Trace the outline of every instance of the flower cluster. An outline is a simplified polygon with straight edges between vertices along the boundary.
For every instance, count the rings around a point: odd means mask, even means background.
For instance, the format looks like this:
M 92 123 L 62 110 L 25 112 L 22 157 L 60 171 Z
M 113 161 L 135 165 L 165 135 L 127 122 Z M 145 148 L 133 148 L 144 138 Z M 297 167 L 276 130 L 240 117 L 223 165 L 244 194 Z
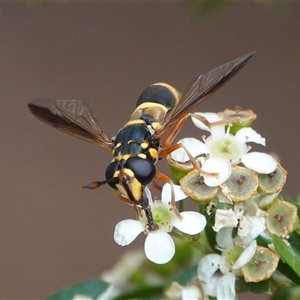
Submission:
M 265 139 L 250 127 L 242 127 L 234 134 L 231 133 L 231 126 L 226 126 L 230 120 L 224 120 L 220 114 L 212 113 L 196 113 L 196 115 L 202 116 L 212 125 L 209 129 L 202 121 L 192 118 L 195 126 L 203 130 L 211 132 L 209 137 L 203 137 L 204 142 L 194 138 L 186 138 L 179 141 L 194 157 L 202 157 L 201 162 L 204 180 L 206 185 L 211 187 L 218 186 L 224 183 L 230 176 L 234 167 L 243 164 L 243 166 L 260 174 L 269 174 L 275 171 L 277 164 L 276 160 L 271 156 L 265 153 L 257 152 L 248 152 L 251 148 L 246 144 L 251 142 L 265 146 Z M 185 150 L 182 147 L 171 154 L 171 158 L 179 163 L 183 163 L 189 160 Z M 205 154 L 205 158 L 200 156 Z M 213 177 L 212 174 L 218 174 Z
M 130 252 L 110 271 L 102 275 L 105 285 L 97 299 L 111 299 L 119 295 L 124 298 L 150 298 L 185 299 L 201 299 L 234 300 L 238 291 L 248 291 L 254 289 L 259 293 L 270 293 L 271 289 L 281 291 L 285 281 L 292 289 L 293 299 L 300 298 L 300 255 L 298 255 L 300 240 L 297 206 L 283 199 L 280 193 L 286 181 L 287 173 L 271 155 L 251 150 L 250 143 L 265 147 L 265 138 L 251 128 L 255 115 L 252 111 L 234 111 L 226 110 L 222 113 L 195 113 L 192 119 L 197 128 L 208 134 L 200 140 L 193 137 L 183 139 L 178 142 L 184 146 L 169 154 L 168 159 L 176 185 L 164 184 L 159 201 L 152 196 L 149 188 L 144 189 L 150 204 L 154 222 L 158 225 L 158 230 L 149 231 L 144 211 L 140 209 L 137 220 L 129 219 L 120 221 L 115 227 L 114 240 L 121 246 L 130 245 L 143 231 L 146 236 L 144 250 L 147 260 L 141 251 Z M 188 205 L 197 205 L 198 211 L 183 210 L 188 198 L 194 200 Z M 281 293 L 278 299 L 289 299 Z
M 279 194 L 286 180 L 286 172 L 271 155 L 260 152 L 250 152 L 251 148 L 248 143 L 254 143 L 265 146 L 265 139 L 249 126 L 256 117 L 251 111 L 237 112 L 227 110 L 221 114 L 209 113 L 195 113 L 202 118 L 192 118 L 195 126 L 210 133 L 209 137 L 203 136 L 201 141 L 192 137 L 183 139 L 178 142 L 185 146 L 173 152 L 168 159 L 174 176 L 179 181 L 185 193 L 200 205 L 205 207 L 206 216 L 210 221 L 206 226 L 211 228 L 210 233 L 215 236 L 210 242 L 212 252 L 201 257 L 198 264 L 198 283 L 194 286 L 203 297 L 208 295 L 219 299 L 236 299 L 235 285 L 236 279 L 242 278 L 245 282 L 261 282 L 271 277 L 278 265 L 279 257 L 272 247 L 270 236 L 274 233 L 285 239 L 294 230 L 297 220 L 297 210 L 295 206 L 280 199 Z M 187 154 L 186 150 L 191 153 L 199 168 L 194 170 Z M 209 129 L 200 119 L 204 118 L 212 125 Z M 258 245 L 257 237 L 265 240 L 264 246 Z
M 278 266 L 279 256 L 270 245 L 270 235 L 274 233 L 282 237 L 287 237 L 294 229 L 297 219 L 296 207 L 280 199 L 279 194 L 286 180 L 286 172 L 270 154 L 251 151 L 250 142 L 265 147 L 265 139 L 250 127 L 256 116 L 250 111 L 225 111 L 221 113 L 195 113 L 192 119 L 196 127 L 210 134 L 202 137 L 202 141 L 192 137 L 183 139 L 178 142 L 184 146 L 169 154 L 168 160 L 174 180 L 181 185 L 174 185 L 176 202 L 189 197 L 198 203 L 202 214 L 194 211 L 181 211 L 179 215 L 171 204 L 171 186 L 167 183 L 163 188 L 160 200 L 153 200 L 150 191 L 146 190 L 154 220 L 160 229 L 153 232 L 146 231 L 147 221 L 142 214 L 135 220 L 123 220 L 116 225 L 114 239 L 120 245 L 124 246 L 129 244 L 143 231 L 146 235 L 144 250 L 147 258 L 156 264 L 164 264 L 170 261 L 175 253 L 175 245 L 171 236 L 181 237 L 185 235 L 198 235 L 205 229 L 207 235 L 206 252 L 199 254 L 197 276 L 189 284 L 184 286 L 174 282 L 167 292 L 168 297 L 184 299 L 196 294 L 200 299 L 210 296 L 219 299 L 235 299 L 236 294 L 235 290 L 236 280 L 241 278 L 246 282 L 259 282 L 270 278 Z M 258 244 L 257 237 L 264 238 L 265 245 Z M 174 234 L 174 228 L 181 232 L 181 235 Z M 192 156 L 194 161 L 189 161 Z M 210 124 L 209 128 L 204 124 Z

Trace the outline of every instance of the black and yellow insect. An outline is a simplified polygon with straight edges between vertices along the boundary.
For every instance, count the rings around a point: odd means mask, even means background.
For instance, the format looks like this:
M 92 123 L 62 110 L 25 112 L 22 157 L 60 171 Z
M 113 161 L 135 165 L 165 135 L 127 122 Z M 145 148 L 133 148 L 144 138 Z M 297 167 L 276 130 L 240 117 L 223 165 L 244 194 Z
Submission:
M 110 185 L 122 200 L 134 206 L 136 210 L 140 209 L 144 211 L 147 218 L 149 232 L 159 229 L 153 220 L 150 206 L 144 189 L 156 178 L 171 183 L 171 179 L 156 171 L 155 162 L 181 146 L 180 144 L 172 145 L 174 138 L 193 109 L 216 91 L 236 74 L 250 59 L 255 53 L 250 53 L 218 67 L 204 75 L 199 76 L 187 90 L 182 95 L 175 89 L 166 83 L 157 83 L 144 90 L 138 99 L 135 109 L 129 121 L 122 127 L 114 138 L 110 139 L 103 133 L 96 118 L 86 102 L 79 100 L 67 100 L 63 99 L 49 100 L 35 100 L 28 104 L 29 109 L 38 119 L 59 130 L 74 136 L 101 146 L 107 149 L 112 154 L 113 159 L 106 170 L 106 180 L 92 183 L 84 187 L 91 188 L 96 188 L 106 183 Z M 169 128 L 170 130 L 162 144 L 160 141 L 162 136 Z

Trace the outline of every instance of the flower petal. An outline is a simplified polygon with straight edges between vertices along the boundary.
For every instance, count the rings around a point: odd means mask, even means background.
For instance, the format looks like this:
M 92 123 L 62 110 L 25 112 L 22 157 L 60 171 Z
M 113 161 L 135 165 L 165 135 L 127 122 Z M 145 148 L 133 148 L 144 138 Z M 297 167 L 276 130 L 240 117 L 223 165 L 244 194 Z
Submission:
M 239 269 L 241 268 L 249 262 L 255 253 L 257 245 L 256 240 L 253 240 L 248 247 L 244 250 L 235 263 L 232 267 L 232 269 Z
M 261 145 L 265 146 L 266 142 L 265 138 L 264 138 L 258 133 L 250 127 L 244 127 L 237 132 L 235 136 L 240 142 L 245 143 L 249 142 L 253 142 L 257 144 L 261 144 Z
M 277 163 L 275 159 L 272 156 L 265 153 L 257 152 L 251 152 L 246 154 L 242 157 L 241 161 L 246 167 L 255 171 L 261 174 L 269 174 L 273 172 L 276 168 L 277 167 Z
M 170 236 L 170 235 L 165 232 L 161 231 L 158 231 L 154 232 L 150 232 L 146 238 L 144 247 L 145 253 L 148 259 L 155 263 L 160 264 L 164 264 L 170 261 L 174 255 L 175 253 L 175 247 L 174 242 Z
M 214 125 L 216 126 L 212 126 L 210 130 L 211 132 L 211 136 L 216 136 L 221 135 L 221 136 L 225 134 L 225 125 Z
M 141 222 L 136 220 L 128 219 L 121 221 L 115 226 L 114 237 L 114 239 L 116 243 L 122 246 L 125 246 L 129 244 L 142 232 L 143 232 L 144 228 Z
M 264 217 L 252 216 L 247 216 L 247 217 L 250 221 L 252 225 L 252 228 L 248 235 L 247 235 L 244 237 L 242 237 L 243 243 L 246 245 L 248 245 L 252 240 L 256 238 L 260 235 L 266 230 L 265 219 Z
M 207 282 L 202 283 L 203 290 L 205 295 L 207 295 L 212 297 L 216 297 L 217 295 L 217 287 L 221 277 L 221 275 L 215 275 Z M 222 299 L 222 300 L 225 300 L 226 299 Z M 203 299 L 208 299 L 206 298 L 205 298 Z M 220 300 L 221 300 L 221 299 L 217 299 Z
M 183 300 L 200 299 L 202 295 L 200 289 L 196 286 L 186 286 L 182 288 L 181 295 L 181 299 Z
M 207 153 L 207 147 L 204 143 L 197 139 L 191 137 L 189 138 L 183 138 L 177 142 L 183 145 L 184 145 L 192 156 L 195 157 L 205 153 Z M 176 161 L 182 163 L 186 162 L 190 160 L 185 150 L 181 147 L 171 153 L 171 158 Z
M 215 223 L 213 227 L 214 231 L 219 232 L 220 229 L 224 227 L 236 227 L 238 223 L 238 221 L 232 209 L 231 208 L 229 209 L 218 209 L 216 210 L 215 219 Z
M 199 115 L 204 117 L 207 121 L 211 123 L 222 120 L 222 119 L 218 114 L 209 112 L 205 113 L 197 112 L 194 113 L 197 115 Z M 193 117 L 191 119 L 195 126 L 202 130 L 209 131 L 211 132 L 211 128 L 209 128 L 202 122 L 199 120 Z M 214 128 L 219 127 L 220 132 L 218 133 L 223 134 L 225 133 L 225 126 L 223 125 L 221 126 L 217 126 L 211 127 Z
M 219 231 L 216 235 L 216 241 L 218 246 L 221 250 L 225 250 L 230 245 L 233 243 L 232 232 L 233 232 L 233 228 L 231 227 L 224 227 L 219 230 Z
M 217 300 L 234 300 L 235 298 L 235 275 L 231 273 L 228 273 L 223 276 L 220 279 L 217 286 L 217 296 L 216 294 Z
M 207 222 L 206 223 L 206 218 L 201 214 L 197 212 L 191 211 L 185 211 L 179 214 L 183 217 L 182 219 L 176 218 L 173 222 L 173 226 L 175 227 L 182 232 L 188 234 L 192 235 L 197 234 L 202 231 L 205 227 Z
M 152 195 L 149 188 L 147 187 L 146 186 L 144 190 L 147 197 L 150 205 L 154 204 L 153 203 Z
M 219 268 L 219 266 L 224 263 L 223 262 L 224 260 L 222 256 L 217 254 L 208 254 L 201 258 L 198 265 L 198 269 L 197 271 L 198 277 L 201 281 L 208 282 L 210 281 L 212 277 Z
M 171 189 L 171 185 L 167 183 L 163 186 L 163 187 L 161 195 L 161 202 L 165 204 L 169 204 L 171 200 L 172 194 Z M 188 196 L 182 189 L 180 185 L 174 185 L 173 184 L 175 196 L 175 201 L 179 201 L 184 199 L 188 197 Z
M 230 177 L 231 173 L 231 166 L 228 160 L 226 160 L 218 158 L 208 158 L 202 165 L 202 170 L 208 173 L 210 173 L 213 175 L 201 174 L 204 178 L 204 181 L 207 186 L 212 187 L 217 186 L 223 183 Z M 217 175 L 212 174 L 217 172 Z
M 240 237 L 244 237 L 248 235 L 252 229 L 253 227 L 253 226 L 247 215 L 241 216 L 243 217 L 237 218 L 240 220 L 238 230 L 238 232 L 237 232 Z

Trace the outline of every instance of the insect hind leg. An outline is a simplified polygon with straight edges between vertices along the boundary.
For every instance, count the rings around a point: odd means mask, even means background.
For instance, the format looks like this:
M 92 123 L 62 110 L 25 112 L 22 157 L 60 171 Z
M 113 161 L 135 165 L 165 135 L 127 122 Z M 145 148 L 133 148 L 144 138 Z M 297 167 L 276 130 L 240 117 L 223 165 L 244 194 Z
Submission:
M 192 113 L 188 113 L 188 114 L 178 121 L 176 125 L 174 125 L 163 141 L 162 148 L 168 148 L 172 143 L 179 132 L 183 126 L 188 117 L 193 117 L 204 123 L 206 126 L 210 128 L 211 124 L 204 116 L 199 115 Z

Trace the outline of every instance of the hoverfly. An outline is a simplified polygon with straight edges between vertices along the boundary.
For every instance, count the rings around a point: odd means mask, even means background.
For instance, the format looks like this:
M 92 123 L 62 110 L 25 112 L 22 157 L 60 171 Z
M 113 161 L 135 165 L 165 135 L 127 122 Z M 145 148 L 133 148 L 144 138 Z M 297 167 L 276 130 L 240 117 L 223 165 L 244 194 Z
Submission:
M 114 156 L 105 173 L 106 180 L 93 182 L 85 187 L 93 189 L 106 183 L 113 188 L 120 199 L 134 206 L 137 212 L 140 210 L 144 211 L 148 222 L 147 230 L 152 231 L 157 230 L 159 226 L 154 222 L 145 188 L 156 178 L 172 184 L 171 179 L 156 171 L 155 165 L 156 161 L 182 146 L 178 144 L 172 144 L 174 138 L 193 109 L 216 91 L 234 76 L 254 55 L 254 51 L 209 71 L 206 75 L 199 76 L 185 92 L 181 95 L 176 89 L 165 83 L 156 83 L 144 90 L 137 101 L 136 107 L 131 116 L 130 120 L 122 127 L 114 138 L 110 139 L 103 132 L 93 112 L 85 101 L 79 100 L 67 100 L 63 99 L 49 100 L 35 100 L 28 104 L 31 113 L 41 121 L 59 130 L 84 140 L 101 146 L 109 151 Z M 160 141 L 162 136 L 169 128 L 170 130 L 162 144 Z

